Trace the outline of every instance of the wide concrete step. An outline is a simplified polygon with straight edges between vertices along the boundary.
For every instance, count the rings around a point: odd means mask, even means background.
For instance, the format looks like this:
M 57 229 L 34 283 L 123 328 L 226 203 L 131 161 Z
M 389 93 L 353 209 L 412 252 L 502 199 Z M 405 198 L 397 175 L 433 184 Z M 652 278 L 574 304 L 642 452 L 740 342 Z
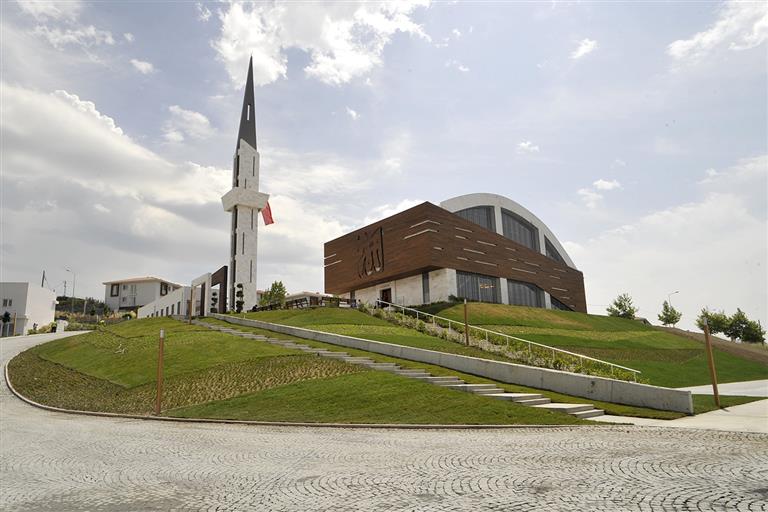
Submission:
M 471 391 L 472 393 L 485 396 L 487 395 L 503 393 L 503 389 L 499 388 L 482 388 L 480 389 L 476 389 Z
M 500 393 L 487 394 L 486 396 L 502 400 L 518 402 L 522 400 L 526 400 L 539 399 L 543 398 L 542 395 L 522 393 L 509 393 L 504 392 Z
M 425 374 L 430 375 L 423 369 L 405 369 L 401 368 L 394 371 L 394 373 L 401 375 L 415 374 L 422 375 L 420 374 Z
M 570 414 L 580 412 L 593 410 L 594 406 L 590 404 L 578 404 L 556 403 L 549 403 L 547 404 L 536 405 L 535 407 L 569 413 Z
M 325 357 L 340 359 L 344 359 L 349 357 L 351 356 L 347 353 L 343 352 L 326 352 L 322 353 L 317 353 L 322 356 Z
M 548 404 L 552 401 L 548 398 L 539 398 L 535 399 L 528 399 L 515 401 L 519 404 L 529 406 L 536 406 L 546 404 Z
M 365 365 L 373 369 L 384 370 L 391 370 L 393 371 L 401 368 L 399 365 L 392 363 L 380 363 L 375 361 L 370 364 Z
M 492 390 L 495 392 L 500 392 L 502 391 L 493 384 L 465 384 L 448 385 L 444 387 L 446 387 L 462 391 L 474 392 L 480 390 Z
M 581 411 L 570 414 L 581 419 L 585 419 L 604 415 L 606 413 L 602 410 L 598 409 L 591 409 L 593 410 Z
M 458 384 L 463 384 L 464 381 L 454 376 L 436 376 L 428 375 L 423 377 L 416 377 L 417 379 L 432 383 Z
M 373 363 L 375 362 L 371 359 L 366 357 L 347 357 L 342 359 L 345 361 L 355 363 Z

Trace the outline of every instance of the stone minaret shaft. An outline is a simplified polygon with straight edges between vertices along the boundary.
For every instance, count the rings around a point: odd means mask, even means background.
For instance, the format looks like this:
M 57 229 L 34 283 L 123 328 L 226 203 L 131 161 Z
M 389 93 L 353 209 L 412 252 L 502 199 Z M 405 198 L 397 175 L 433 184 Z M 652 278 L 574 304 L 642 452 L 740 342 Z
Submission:
M 254 108 L 254 96 L 252 59 L 249 65 L 236 149 L 233 166 L 233 176 L 232 189 L 221 198 L 225 210 L 231 212 L 230 260 L 229 271 L 229 307 L 234 310 L 237 299 L 237 284 L 243 284 L 244 311 L 257 304 L 257 282 L 256 278 L 257 264 L 257 254 L 258 214 L 265 206 L 269 196 L 259 192 L 259 154 L 257 150 Z

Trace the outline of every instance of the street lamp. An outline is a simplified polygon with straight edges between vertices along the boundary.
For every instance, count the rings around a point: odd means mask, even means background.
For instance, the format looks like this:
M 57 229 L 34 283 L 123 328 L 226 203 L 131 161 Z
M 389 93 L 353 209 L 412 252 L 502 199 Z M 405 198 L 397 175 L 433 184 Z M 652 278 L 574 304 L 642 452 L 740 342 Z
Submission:
M 671 308 L 672 305 L 671 300 L 671 296 L 675 294 L 679 293 L 679 291 L 675 291 L 668 294 L 668 302 Z
M 72 315 L 74 312 L 74 305 L 75 291 L 76 277 L 76 273 L 70 269 L 65 267 L 65 271 L 72 273 L 73 277 L 72 290 L 71 311 Z

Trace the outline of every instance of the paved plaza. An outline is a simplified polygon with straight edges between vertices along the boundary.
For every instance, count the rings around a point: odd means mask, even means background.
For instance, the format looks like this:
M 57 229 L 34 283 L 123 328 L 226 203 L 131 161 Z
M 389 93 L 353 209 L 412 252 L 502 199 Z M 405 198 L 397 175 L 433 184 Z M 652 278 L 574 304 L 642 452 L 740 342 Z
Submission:
M 1 510 L 51 511 L 84 510 L 224 510 L 327 511 L 410 510 L 438 511 L 525 510 L 768 510 L 768 435 L 695 430 L 612 426 L 478 430 L 395 430 L 273 427 L 212 424 L 191 424 L 91 417 L 49 412 L 34 408 L 14 398 L 3 383 L 0 399 Z M 3 364 L 18 351 L 48 338 L 40 336 L 0 340 Z

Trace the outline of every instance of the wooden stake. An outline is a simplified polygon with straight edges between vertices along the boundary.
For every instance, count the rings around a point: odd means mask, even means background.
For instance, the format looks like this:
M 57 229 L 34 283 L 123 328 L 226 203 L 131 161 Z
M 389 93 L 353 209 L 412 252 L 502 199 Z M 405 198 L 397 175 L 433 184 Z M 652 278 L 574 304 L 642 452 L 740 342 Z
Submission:
M 715 403 L 718 408 L 721 408 L 718 390 L 716 372 L 709 329 L 707 320 L 705 318 L 704 323 L 704 330 L 706 345 L 707 355 L 713 390 L 713 394 Z
M 188 313 L 189 321 L 190 325 L 192 323 L 193 309 L 194 292 L 195 288 L 196 287 L 192 286 L 190 291 L 190 295 Z
M 469 338 L 468 317 L 468 311 L 467 300 L 465 297 L 464 302 L 464 325 L 465 343 L 468 347 L 470 344 Z
M 164 340 L 165 334 L 162 328 L 160 332 L 158 351 L 157 370 L 157 385 L 155 407 L 155 415 L 159 416 L 161 412 L 163 381 L 164 348 Z

